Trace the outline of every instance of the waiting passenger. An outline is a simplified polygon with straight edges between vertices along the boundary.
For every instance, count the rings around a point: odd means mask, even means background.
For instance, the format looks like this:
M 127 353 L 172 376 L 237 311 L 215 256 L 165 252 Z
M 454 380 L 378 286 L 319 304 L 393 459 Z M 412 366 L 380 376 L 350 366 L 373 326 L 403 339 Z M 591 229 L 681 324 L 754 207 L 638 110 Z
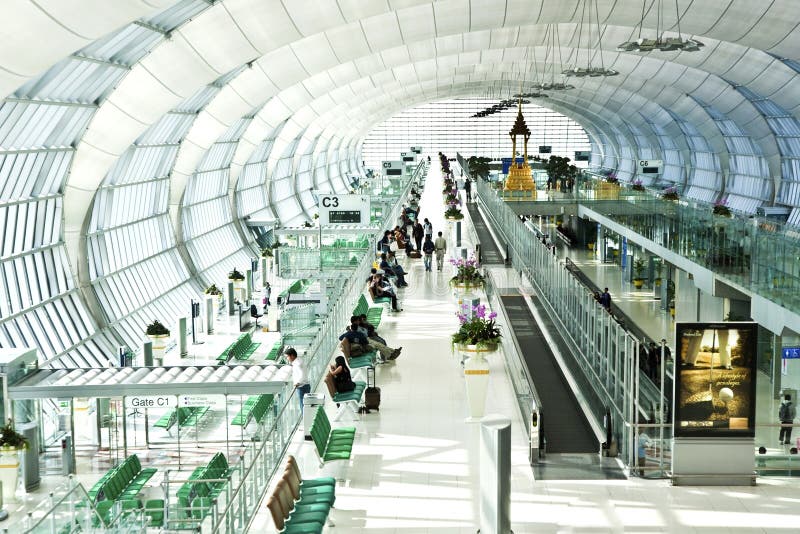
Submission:
M 360 356 L 376 350 L 380 355 L 383 362 L 389 359 L 396 359 L 399 355 L 402 348 L 394 349 L 386 345 L 375 340 L 369 340 L 365 334 L 359 330 L 359 320 L 357 317 L 351 318 L 351 324 L 339 338 L 342 351 L 347 358 Z
M 385 254 L 381 254 L 380 268 L 385 272 L 387 276 L 395 276 L 397 279 L 397 283 L 398 287 L 407 287 L 408 285 L 404 277 L 405 273 L 401 266 L 396 261 L 392 262 L 391 260 L 395 258 L 394 253 L 390 252 L 389 255 Z
M 392 307 L 392 311 L 399 312 L 404 311 L 398 307 L 398 302 L 397 297 L 390 283 L 384 280 L 380 274 L 375 274 L 372 279 L 369 289 L 373 298 L 390 298 Z
M 355 384 L 352 378 L 344 356 L 336 356 L 335 363 L 330 366 L 330 373 L 333 377 L 334 381 L 334 385 L 337 393 L 349 392 L 355 390 Z

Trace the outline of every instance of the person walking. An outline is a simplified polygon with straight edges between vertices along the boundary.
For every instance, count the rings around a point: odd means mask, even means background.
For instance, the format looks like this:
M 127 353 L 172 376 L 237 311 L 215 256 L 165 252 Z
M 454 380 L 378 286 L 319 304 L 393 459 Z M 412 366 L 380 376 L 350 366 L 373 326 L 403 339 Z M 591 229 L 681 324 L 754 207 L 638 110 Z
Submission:
M 413 238 L 415 242 L 417 252 L 422 252 L 422 242 L 425 234 L 424 229 L 421 223 L 417 219 L 413 225 L 412 232 Z
M 433 237 L 432 229 L 432 225 L 430 222 L 427 218 L 425 218 L 423 227 L 424 231 L 424 237 L 432 239 Z
M 779 419 L 781 424 L 782 424 L 779 436 L 779 442 L 783 444 L 789 444 L 793 428 L 791 426 L 796 416 L 796 409 L 791 401 L 791 395 L 787 394 L 786 393 L 779 409 Z
M 264 314 L 268 311 L 268 307 L 270 306 L 271 292 L 271 286 L 269 282 L 266 282 L 264 289 L 264 296 L 262 300 Z
M 301 414 L 303 411 L 303 399 L 306 394 L 310 393 L 310 385 L 308 381 L 307 374 L 304 361 L 299 357 L 295 349 L 290 347 L 285 352 L 286 359 L 292 367 L 292 377 L 293 383 L 296 389 L 297 395 L 300 404 Z
M 432 270 L 432 256 L 435 250 L 435 246 L 430 236 L 425 236 L 425 241 L 422 248 L 425 270 L 429 272 Z
M 606 287 L 601 295 L 600 303 L 609 313 L 611 310 L 611 296 L 607 287 Z
M 471 187 L 472 183 L 469 177 L 467 177 L 465 181 L 464 188 L 467 203 L 471 201 Z
M 437 238 L 434 242 L 437 264 L 437 270 L 442 272 L 444 258 L 447 248 L 447 243 L 443 236 L 441 230 L 438 234 Z

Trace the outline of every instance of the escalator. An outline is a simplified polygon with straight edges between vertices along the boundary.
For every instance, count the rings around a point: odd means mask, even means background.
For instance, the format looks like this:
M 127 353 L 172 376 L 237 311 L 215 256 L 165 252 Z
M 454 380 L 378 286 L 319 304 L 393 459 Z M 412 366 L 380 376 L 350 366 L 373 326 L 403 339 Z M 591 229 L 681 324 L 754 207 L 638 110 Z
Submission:
M 498 248 L 486 224 L 477 207 L 475 202 L 465 204 L 469 212 L 472 223 L 479 240 L 481 248 L 481 255 L 480 262 L 485 265 L 502 265 L 505 263 L 504 256 Z
M 622 479 L 626 478 L 618 463 L 614 459 L 601 457 L 599 440 L 577 399 L 525 299 L 530 298 L 520 295 L 501 295 L 500 299 L 522 355 L 542 404 L 542 430 L 546 443 L 546 456 L 533 466 L 535 478 L 539 480 L 579 480 Z

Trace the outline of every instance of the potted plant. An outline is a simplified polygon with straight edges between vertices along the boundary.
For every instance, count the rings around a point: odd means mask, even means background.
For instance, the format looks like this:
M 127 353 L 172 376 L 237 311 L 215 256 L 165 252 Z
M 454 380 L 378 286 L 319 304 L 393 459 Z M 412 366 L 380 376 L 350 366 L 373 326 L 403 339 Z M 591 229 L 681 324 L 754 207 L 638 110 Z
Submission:
M 635 288 L 640 289 L 643 287 L 644 281 L 643 275 L 646 265 L 644 259 L 638 257 L 633 264 L 634 274 L 633 283 Z
M 204 293 L 208 295 L 217 296 L 221 297 L 222 293 L 220 289 L 215 285 L 217 284 L 212 284 L 205 289 Z
M 638 179 L 632 182 L 632 184 L 631 189 L 637 191 L 644 192 L 645 190 L 642 180 Z
M 3 493 L 2 497 L 5 502 L 14 502 L 18 479 L 19 465 L 19 453 L 23 450 L 27 448 L 28 443 L 25 436 L 15 431 L 12 421 L 9 419 L 5 426 L 0 427 L 0 482 L 2 482 Z
M 496 315 L 495 311 L 487 314 L 485 305 L 472 306 L 468 304 L 463 306 L 461 311 L 457 314 L 461 328 L 452 337 L 453 344 L 459 348 L 463 363 L 470 418 L 474 420 L 483 416 L 485 399 L 489 378 L 489 364 L 485 357 L 487 353 L 496 351 L 501 339 L 501 333 L 495 321 Z
M 275 255 L 274 254 L 271 248 L 262 248 L 261 251 L 261 257 L 264 258 L 271 258 Z
M 228 274 L 228 279 L 235 282 L 240 282 L 245 280 L 245 276 L 235 268 L 230 272 Z
M 454 259 L 450 260 L 451 265 L 456 266 L 456 274 L 450 279 L 450 285 L 455 288 L 467 289 L 484 287 L 485 281 L 484 277 L 481 273 L 479 264 L 476 258 L 472 257 L 466 260 L 462 258 Z
M 463 220 L 463 214 L 460 209 L 456 206 L 450 206 L 444 213 L 446 219 L 455 221 L 456 220 Z
M 669 187 L 663 190 L 661 199 L 669 201 L 679 201 L 679 196 L 675 187 L 674 187 Z
M 731 218 L 732 214 L 729 207 L 727 207 L 726 203 L 726 199 L 721 199 L 721 200 L 716 201 L 711 212 L 715 215 Z

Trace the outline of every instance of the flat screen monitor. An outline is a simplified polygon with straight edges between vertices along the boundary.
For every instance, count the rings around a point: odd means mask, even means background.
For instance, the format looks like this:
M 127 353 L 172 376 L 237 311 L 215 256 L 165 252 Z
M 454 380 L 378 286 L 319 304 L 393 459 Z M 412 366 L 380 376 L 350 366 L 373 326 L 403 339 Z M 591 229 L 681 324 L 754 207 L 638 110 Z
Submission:
M 546 145 L 540 145 L 539 148 L 539 153 L 551 153 L 552 151 L 552 146 Z
M 661 171 L 659 167 L 642 167 L 641 172 L 644 174 L 657 174 Z
M 402 175 L 403 171 L 402 169 L 386 169 L 386 175 Z
M 403 159 L 404 162 L 412 162 L 414 161 L 414 157 L 412 156 L 404 156 Z

